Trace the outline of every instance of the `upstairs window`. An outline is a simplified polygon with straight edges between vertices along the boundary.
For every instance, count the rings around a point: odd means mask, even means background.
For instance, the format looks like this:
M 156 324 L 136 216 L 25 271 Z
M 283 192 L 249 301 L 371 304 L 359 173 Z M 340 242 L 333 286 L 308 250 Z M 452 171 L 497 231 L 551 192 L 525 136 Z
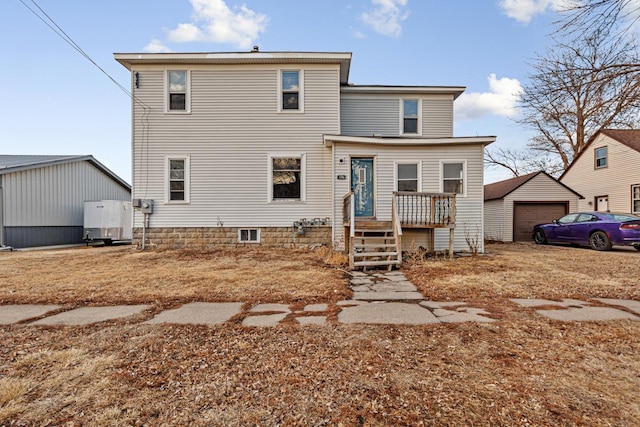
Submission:
M 408 163 L 404 164 L 400 163 L 396 165 L 396 191 L 416 192 L 420 191 L 419 179 L 420 173 L 419 163 Z
M 166 193 L 166 200 L 169 202 L 189 202 L 189 157 L 173 157 L 171 158 L 167 158 L 167 162 L 166 166 L 167 170 Z
M 603 168 L 607 167 L 607 147 L 599 147 L 601 148 L 597 148 L 594 150 L 595 160 L 595 169 Z
M 420 108 L 419 101 L 414 99 L 401 99 L 402 123 L 402 134 L 412 134 L 416 135 L 420 134 L 420 127 L 419 112 Z
M 447 162 L 449 163 L 442 162 L 442 188 L 444 193 L 454 193 L 464 195 L 465 193 L 465 162 Z
M 189 85 L 189 73 L 185 70 L 171 70 L 167 72 L 167 111 L 172 112 L 189 112 L 189 93 L 188 89 Z
M 302 111 L 302 102 L 301 71 L 295 70 L 293 71 L 281 71 L 281 79 L 280 83 L 281 89 L 281 110 Z
M 632 186 L 632 213 L 639 214 L 640 214 L 640 185 L 636 185 Z

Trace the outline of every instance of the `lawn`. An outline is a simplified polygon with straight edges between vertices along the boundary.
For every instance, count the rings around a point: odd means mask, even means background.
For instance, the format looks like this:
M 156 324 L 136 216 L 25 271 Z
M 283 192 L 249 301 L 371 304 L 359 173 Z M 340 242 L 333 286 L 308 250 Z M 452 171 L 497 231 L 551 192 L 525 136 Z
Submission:
M 489 256 L 410 261 L 403 270 L 428 299 L 466 301 L 491 312 L 498 321 L 488 324 L 468 323 L 412 326 L 340 325 L 331 315 L 325 326 L 298 326 L 291 323 L 272 328 L 244 328 L 237 320 L 218 327 L 140 324 L 140 318 L 83 326 L 0 326 L 0 425 L 341 425 L 345 426 L 404 425 L 593 425 L 640 426 L 640 321 L 580 322 L 555 322 L 510 302 L 509 298 L 619 298 L 640 300 L 638 265 L 640 253 L 621 250 L 600 253 L 586 249 L 520 244 L 488 245 Z M 154 306 L 143 316 L 190 301 L 243 301 L 247 308 L 258 302 L 280 302 L 299 306 L 326 301 L 332 314 L 339 310 L 335 303 L 350 296 L 346 271 L 325 251 L 243 248 L 178 251 L 133 251 L 128 246 L 54 251 L 0 253 L 0 304 L 55 303 L 68 307 L 142 302 Z

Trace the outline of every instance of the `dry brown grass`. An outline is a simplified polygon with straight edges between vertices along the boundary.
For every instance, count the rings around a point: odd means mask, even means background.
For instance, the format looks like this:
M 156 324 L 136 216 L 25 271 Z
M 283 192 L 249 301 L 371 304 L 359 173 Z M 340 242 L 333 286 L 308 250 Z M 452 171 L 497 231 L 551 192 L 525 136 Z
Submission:
M 597 252 L 589 249 L 555 246 L 537 246 L 523 242 L 522 244 L 495 244 L 487 245 L 488 256 L 464 257 L 451 261 L 445 259 L 422 262 L 413 262 L 406 270 L 406 274 L 419 288 L 427 298 L 435 300 L 472 300 L 489 303 L 512 298 L 542 298 L 551 299 L 574 298 L 611 298 L 640 299 L 640 277 L 638 273 L 639 254 L 635 251 L 620 250 L 609 252 Z
M 325 264 L 323 257 L 329 257 L 332 251 L 318 251 L 253 247 L 155 251 L 137 251 L 128 246 L 115 247 L 87 247 L 70 249 L 32 252 L 0 252 L 0 303 L 115 304 L 157 303 L 163 305 L 191 301 L 219 301 L 308 302 L 344 299 L 349 292 L 344 273 Z
M 310 327 L 284 325 L 274 328 L 244 328 L 232 322 L 218 327 L 164 325 L 110 324 L 70 327 L 0 326 L 0 425 L 237 425 L 448 426 L 452 425 L 497 426 L 633 426 L 640 425 L 640 321 L 585 322 L 555 322 L 508 302 L 510 297 L 564 298 L 638 298 L 637 267 L 640 254 L 620 251 L 603 254 L 581 249 L 522 245 L 490 245 L 491 256 L 411 263 L 405 271 L 431 300 L 464 300 L 497 313 L 498 322 L 487 324 L 470 323 L 421 326 L 329 325 Z M 80 284 L 92 277 L 76 268 L 88 264 L 119 264 L 124 276 L 106 275 L 97 281 L 119 297 L 107 297 L 107 291 L 92 297 L 66 291 L 61 299 L 47 289 L 37 302 L 61 301 L 70 304 L 128 301 L 181 301 L 210 294 L 193 289 L 184 292 L 169 283 L 181 275 L 171 272 L 167 264 L 177 265 L 194 280 L 207 273 L 200 285 L 217 281 L 217 274 L 269 265 L 265 260 L 285 257 L 291 268 L 310 269 L 309 284 L 304 291 L 274 278 L 292 277 L 287 269 L 257 274 L 265 282 L 249 286 L 226 278 L 229 294 L 241 301 L 265 296 L 255 293 L 283 295 L 273 299 L 297 303 L 297 298 L 332 302 L 334 286 L 346 286 L 342 273 L 323 264 L 329 253 L 238 249 L 219 253 L 153 252 L 142 254 L 120 248 L 101 251 L 86 249 L 84 261 L 58 269 L 54 260 L 81 258 L 64 253 L 0 254 L 2 263 L 0 299 L 18 303 L 18 295 L 29 295 L 28 279 L 13 287 L 5 268 L 18 273 L 23 262 L 35 270 L 27 272 L 40 286 L 52 282 L 55 289 L 67 289 L 69 282 Z M 153 271 L 153 266 L 165 266 L 163 275 L 153 276 L 158 285 L 127 286 L 129 296 L 115 285 L 133 270 Z M 97 293 L 94 287 L 79 287 Z M 173 295 L 164 300 L 163 291 Z

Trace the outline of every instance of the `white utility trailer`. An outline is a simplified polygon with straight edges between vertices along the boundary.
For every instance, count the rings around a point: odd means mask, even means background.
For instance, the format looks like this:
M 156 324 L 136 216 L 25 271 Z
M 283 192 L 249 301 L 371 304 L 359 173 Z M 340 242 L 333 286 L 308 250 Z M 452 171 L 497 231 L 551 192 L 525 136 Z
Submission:
M 84 201 L 84 227 L 83 234 L 85 242 L 103 241 L 106 245 L 110 245 L 114 242 L 127 242 L 132 240 L 132 205 L 130 201 L 114 200 L 102 200 L 98 201 Z

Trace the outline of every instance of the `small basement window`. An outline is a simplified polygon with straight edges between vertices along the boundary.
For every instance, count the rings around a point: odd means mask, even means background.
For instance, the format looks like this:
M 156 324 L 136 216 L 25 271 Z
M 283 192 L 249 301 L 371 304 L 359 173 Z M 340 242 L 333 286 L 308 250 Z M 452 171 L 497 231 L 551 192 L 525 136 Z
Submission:
M 238 229 L 238 241 L 241 243 L 260 243 L 260 236 L 259 229 Z

